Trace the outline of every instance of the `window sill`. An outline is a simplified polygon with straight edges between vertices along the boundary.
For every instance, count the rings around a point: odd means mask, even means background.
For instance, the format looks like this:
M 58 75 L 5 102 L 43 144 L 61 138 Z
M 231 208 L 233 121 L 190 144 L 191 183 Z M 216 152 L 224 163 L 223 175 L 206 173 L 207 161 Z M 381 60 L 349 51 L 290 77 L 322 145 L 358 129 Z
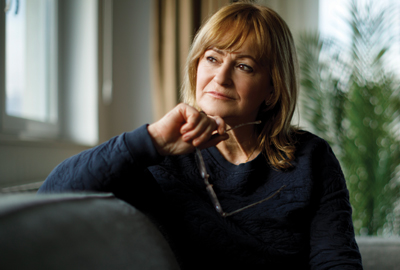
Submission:
M 15 135 L 0 133 L 0 146 L 27 146 L 44 147 L 67 148 L 72 148 L 84 150 L 88 149 L 96 145 L 85 144 L 73 142 L 68 140 L 57 138 L 52 139 L 48 138 L 44 139 L 31 136 L 21 135 Z
M 0 188 L 0 195 L 3 194 L 22 193 L 36 193 L 37 191 L 43 183 L 43 181 L 36 181 L 38 182 L 27 183 L 29 184 L 24 184 L 8 187 Z

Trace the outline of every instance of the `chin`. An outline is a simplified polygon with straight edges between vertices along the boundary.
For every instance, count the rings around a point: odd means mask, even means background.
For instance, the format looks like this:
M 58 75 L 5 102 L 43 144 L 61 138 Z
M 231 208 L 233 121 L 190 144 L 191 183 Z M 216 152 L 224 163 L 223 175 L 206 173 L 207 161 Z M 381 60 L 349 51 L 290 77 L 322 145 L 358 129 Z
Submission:
M 224 118 L 226 116 L 231 115 L 232 111 L 232 110 L 231 106 L 227 106 L 223 104 L 219 103 L 221 102 L 210 101 L 204 102 L 204 101 L 198 103 L 199 108 L 208 115 L 213 116 L 219 116 L 222 118 Z
M 225 110 L 221 108 L 217 108 L 209 106 L 200 106 L 201 110 L 207 114 L 207 115 L 214 116 L 218 116 L 222 118 L 228 117 L 231 114 Z

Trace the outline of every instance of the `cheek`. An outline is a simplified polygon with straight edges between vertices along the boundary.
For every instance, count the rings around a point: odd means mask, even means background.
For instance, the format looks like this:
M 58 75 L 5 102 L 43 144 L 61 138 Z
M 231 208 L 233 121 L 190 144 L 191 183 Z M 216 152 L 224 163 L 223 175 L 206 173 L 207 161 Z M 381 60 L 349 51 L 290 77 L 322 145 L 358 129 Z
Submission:
M 265 95 L 267 91 L 266 92 L 266 87 L 265 85 L 261 83 L 257 83 L 257 82 L 251 79 L 249 80 L 242 80 L 237 84 L 239 89 L 242 89 L 242 95 L 244 95 L 247 97 L 253 97 L 253 98 L 257 97 L 259 98 Z
M 202 91 L 204 87 L 203 82 L 204 81 L 203 77 L 203 73 L 201 71 L 201 66 L 199 65 L 197 69 L 196 78 L 196 93 L 195 91 L 196 102 L 198 102 L 201 97 Z
M 264 83 L 257 84 L 256 82 L 256 84 L 252 84 L 248 85 L 245 89 L 248 90 L 242 95 L 245 95 L 247 100 L 254 106 L 258 106 L 263 103 L 267 99 L 269 95 L 269 91 L 267 85 Z
M 256 90 L 257 88 L 257 95 L 261 98 L 266 99 L 269 97 L 271 90 L 272 85 L 268 75 L 264 75 L 266 76 L 261 79 L 260 80 L 255 87 Z
M 202 91 L 200 90 L 198 89 L 200 89 L 198 85 L 197 84 L 195 96 L 196 100 L 196 102 L 197 104 L 200 100 Z
M 210 81 L 208 77 L 206 72 L 205 72 L 204 68 L 200 63 L 197 70 L 196 83 L 196 93 L 201 92 L 208 83 Z

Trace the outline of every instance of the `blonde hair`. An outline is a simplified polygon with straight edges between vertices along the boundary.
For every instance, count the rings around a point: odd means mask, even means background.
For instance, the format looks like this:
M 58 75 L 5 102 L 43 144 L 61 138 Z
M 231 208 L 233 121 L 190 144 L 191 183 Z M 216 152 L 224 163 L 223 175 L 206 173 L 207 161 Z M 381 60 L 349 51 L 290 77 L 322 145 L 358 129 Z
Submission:
M 204 24 L 195 37 L 187 60 L 185 76 L 181 92 L 182 101 L 197 108 L 196 99 L 196 82 L 197 68 L 200 57 L 211 47 L 216 47 L 223 50 L 234 50 L 240 48 L 248 37 L 252 40 L 255 48 L 256 60 L 268 67 L 273 85 L 273 92 L 270 100 L 261 107 L 257 117 L 263 124 L 258 126 L 257 130 L 259 135 L 258 140 L 264 155 L 270 164 L 277 169 L 282 170 L 290 168 L 294 159 L 295 143 L 293 136 L 298 130 L 290 124 L 296 107 L 298 92 L 298 67 L 296 51 L 292 35 L 287 25 L 279 15 L 272 9 L 254 4 L 238 2 L 224 7 L 217 12 Z

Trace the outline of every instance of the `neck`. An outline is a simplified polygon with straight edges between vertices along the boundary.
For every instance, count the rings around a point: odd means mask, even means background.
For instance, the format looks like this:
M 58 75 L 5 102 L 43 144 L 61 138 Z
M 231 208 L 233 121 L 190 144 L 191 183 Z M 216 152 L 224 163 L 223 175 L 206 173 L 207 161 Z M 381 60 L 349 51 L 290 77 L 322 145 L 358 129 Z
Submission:
M 230 136 L 228 140 L 223 141 L 217 145 L 217 148 L 224 158 L 230 162 L 237 165 L 243 163 L 250 161 L 256 157 L 260 152 L 257 141 L 257 136 L 254 125 L 251 125 L 243 127 L 228 132 Z

